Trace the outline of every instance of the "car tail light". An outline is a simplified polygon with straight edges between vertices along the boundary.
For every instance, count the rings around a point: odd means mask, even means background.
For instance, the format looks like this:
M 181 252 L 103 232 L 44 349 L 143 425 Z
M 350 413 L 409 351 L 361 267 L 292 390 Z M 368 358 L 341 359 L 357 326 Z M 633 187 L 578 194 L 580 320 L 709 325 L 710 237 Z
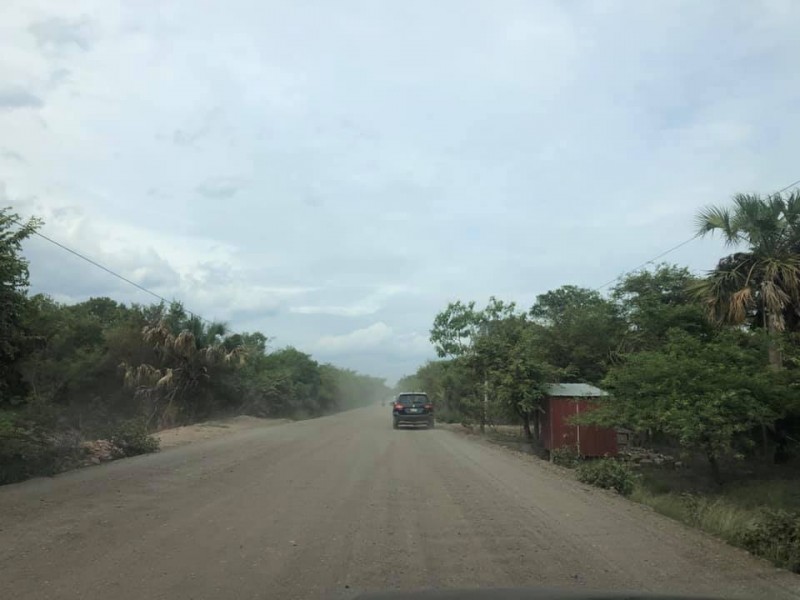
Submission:
M 433 407 L 434 408 L 432 404 L 427 404 L 423 407 L 426 409 L 430 411 L 433 411 Z
M 404 407 L 404 405 L 400 403 L 395 403 L 394 405 L 394 409 L 397 410 L 402 410 Z

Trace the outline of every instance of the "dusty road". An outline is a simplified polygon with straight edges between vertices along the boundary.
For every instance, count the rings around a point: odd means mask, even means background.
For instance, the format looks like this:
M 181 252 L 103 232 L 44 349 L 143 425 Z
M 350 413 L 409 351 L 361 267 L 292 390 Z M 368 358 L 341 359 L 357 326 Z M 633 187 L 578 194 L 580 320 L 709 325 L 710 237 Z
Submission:
M 562 478 L 546 464 L 442 430 L 392 430 L 387 408 L 374 407 L 321 419 L 250 430 L 150 455 L 0 488 L 0 598 L 163 599 L 339 598 L 355 590 L 439 587 L 518 586 L 536 585 L 696 593 L 748 598 L 800 598 L 800 579 L 629 502 Z

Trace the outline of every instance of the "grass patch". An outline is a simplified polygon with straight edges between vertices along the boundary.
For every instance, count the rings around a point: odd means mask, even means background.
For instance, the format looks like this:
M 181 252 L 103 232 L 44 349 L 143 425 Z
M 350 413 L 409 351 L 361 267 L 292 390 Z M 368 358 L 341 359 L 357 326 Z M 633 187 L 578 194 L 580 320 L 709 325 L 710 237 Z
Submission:
M 680 495 L 669 493 L 654 493 L 648 490 L 642 485 L 635 486 L 630 498 L 635 501 L 651 507 L 657 512 L 681 522 L 690 523 L 691 517 L 688 507 Z
M 631 499 L 652 507 L 657 512 L 695 527 L 769 560 L 778 566 L 800 573 L 800 484 L 795 480 L 775 480 L 771 481 L 751 481 L 732 484 L 713 495 L 667 492 L 649 489 L 644 481 L 640 481 L 634 488 Z
M 740 506 L 748 508 L 756 508 L 765 507 L 774 509 L 800 512 L 800 481 L 796 479 L 784 479 L 780 480 L 756 480 L 735 482 L 724 487 L 721 495 Z

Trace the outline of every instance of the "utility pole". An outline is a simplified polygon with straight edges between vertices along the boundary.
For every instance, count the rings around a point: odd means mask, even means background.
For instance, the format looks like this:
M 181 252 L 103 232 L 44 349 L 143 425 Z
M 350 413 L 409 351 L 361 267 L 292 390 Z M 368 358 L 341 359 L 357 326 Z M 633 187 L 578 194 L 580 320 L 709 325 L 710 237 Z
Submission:
M 485 425 L 487 421 L 488 411 L 488 379 L 485 375 L 484 382 L 484 395 L 483 402 L 481 423 L 480 428 L 481 433 L 485 433 Z

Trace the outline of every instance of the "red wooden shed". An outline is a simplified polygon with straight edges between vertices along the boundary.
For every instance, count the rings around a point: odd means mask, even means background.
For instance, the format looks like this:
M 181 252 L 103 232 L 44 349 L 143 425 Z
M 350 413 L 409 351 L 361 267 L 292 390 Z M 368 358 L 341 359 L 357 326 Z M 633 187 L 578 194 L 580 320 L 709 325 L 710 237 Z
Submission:
M 613 429 L 582 425 L 574 425 L 569 422 L 570 417 L 589 411 L 596 407 L 597 399 L 608 394 L 602 390 L 588 384 L 572 383 L 552 384 L 543 403 L 544 414 L 542 416 L 540 438 L 546 450 L 569 447 L 575 448 L 580 456 L 594 457 L 617 454 L 617 432 Z

